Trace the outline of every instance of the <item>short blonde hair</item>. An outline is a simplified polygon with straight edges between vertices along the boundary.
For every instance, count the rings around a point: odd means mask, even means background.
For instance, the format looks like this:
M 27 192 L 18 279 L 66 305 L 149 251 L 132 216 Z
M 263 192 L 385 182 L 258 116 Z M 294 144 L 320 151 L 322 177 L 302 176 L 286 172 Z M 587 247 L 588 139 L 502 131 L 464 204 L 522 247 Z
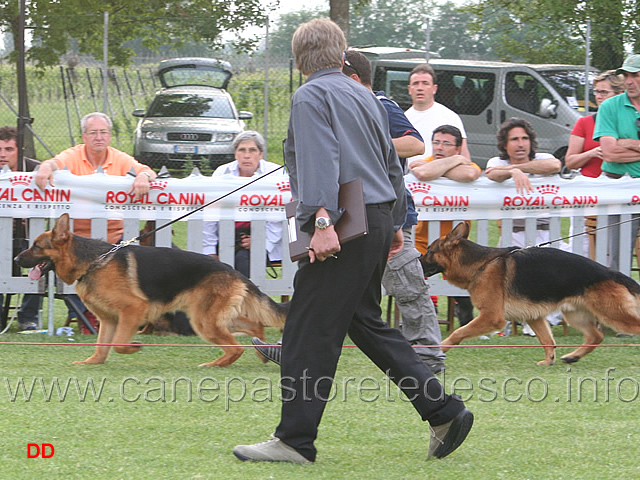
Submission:
M 624 90 L 624 79 L 622 75 L 616 74 L 616 70 L 608 70 L 598 75 L 594 78 L 593 82 L 594 88 L 596 83 L 603 81 L 607 81 L 611 86 L 611 87 L 616 94 L 622 93 Z
M 342 56 L 347 46 L 346 38 L 339 26 L 328 18 L 320 18 L 300 25 L 295 32 L 292 39 L 292 49 L 297 68 L 306 76 L 325 68 L 342 68 Z

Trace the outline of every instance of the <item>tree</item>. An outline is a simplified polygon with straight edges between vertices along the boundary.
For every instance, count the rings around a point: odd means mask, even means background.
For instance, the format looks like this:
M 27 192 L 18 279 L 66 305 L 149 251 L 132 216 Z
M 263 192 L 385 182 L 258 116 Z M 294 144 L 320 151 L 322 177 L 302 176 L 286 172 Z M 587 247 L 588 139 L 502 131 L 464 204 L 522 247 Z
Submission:
M 410 2 L 398 0 L 372 0 L 368 3 L 356 5 L 351 17 L 350 28 L 349 44 L 356 46 L 373 45 L 425 49 L 426 35 L 426 21 L 433 11 L 433 3 L 429 1 L 420 1 Z
M 290 58 L 293 56 L 291 48 L 291 42 L 293 34 L 299 25 L 315 18 L 327 17 L 328 11 L 319 9 L 304 9 L 294 12 L 284 14 L 279 17 L 275 23 L 275 29 L 270 33 L 269 42 L 271 55 L 276 55 L 285 58 Z
M 569 59 L 568 63 L 584 63 L 587 19 L 591 21 L 591 64 L 601 69 L 619 68 L 625 55 L 625 45 L 631 45 L 637 50 L 640 46 L 640 24 L 636 21 L 640 15 L 640 0 L 483 0 L 478 3 L 466 8 L 478 16 L 478 20 L 475 25 L 476 31 L 483 30 L 497 37 L 496 51 L 503 57 L 514 51 L 523 57 L 524 61 L 555 63 Z
M 474 23 L 477 19 L 476 15 L 469 11 L 456 6 L 453 2 L 449 1 L 439 6 L 437 14 L 431 23 L 430 50 L 438 52 L 442 58 L 455 59 L 496 60 L 500 57 L 495 53 L 490 37 L 482 30 L 472 31 Z
M 222 46 L 222 32 L 236 33 L 236 44 L 244 49 L 258 42 L 256 37 L 244 38 L 240 37 L 241 32 L 248 27 L 263 24 L 265 19 L 264 10 L 259 0 L 230 0 L 215 2 L 208 0 L 189 0 L 182 2 L 168 2 L 164 0 L 129 1 L 125 0 L 65 0 L 61 3 L 48 0 L 31 0 L 27 7 L 27 28 L 32 32 L 32 47 L 27 51 L 28 59 L 41 68 L 58 64 L 60 58 L 67 50 L 71 39 L 76 39 L 79 52 L 101 58 L 103 49 L 103 34 L 104 12 L 109 12 L 109 64 L 114 65 L 128 65 L 134 52 L 122 44 L 129 40 L 142 37 L 144 46 L 151 49 L 168 44 L 179 47 L 183 42 L 190 40 L 205 44 L 213 49 Z M 15 41 L 17 33 L 18 0 L 0 0 L 0 29 L 11 32 Z

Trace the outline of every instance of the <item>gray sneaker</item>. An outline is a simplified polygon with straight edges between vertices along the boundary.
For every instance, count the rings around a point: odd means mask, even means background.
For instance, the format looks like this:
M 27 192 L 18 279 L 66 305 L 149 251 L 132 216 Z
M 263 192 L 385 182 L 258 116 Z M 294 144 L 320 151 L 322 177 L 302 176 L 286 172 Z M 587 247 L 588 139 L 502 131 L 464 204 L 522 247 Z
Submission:
M 463 443 L 472 427 L 474 418 L 472 412 L 465 408 L 449 422 L 442 425 L 434 426 L 430 426 L 431 432 L 431 436 L 428 457 L 443 458 L 451 453 Z
M 234 448 L 233 452 L 236 457 L 242 461 L 257 461 L 280 462 L 286 462 L 300 464 L 308 464 L 312 462 L 304 457 L 293 448 L 287 445 L 278 438 L 275 437 L 266 441 L 251 445 L 239 445 Z
M 263 341 L 256 337 L 252 337 L 251 341 L 253 345 L 255 345 L 258 352 L 262 354 L 266 359 L 281 366 L 281 356 L 282 346 L 273 346 Z
M 39 325 L 35 322 L 31 321 L 29 321 L 25 322 L 19 323 L 19 329 L 22 331 L 32 331 L 37 330 L 38 326 Z

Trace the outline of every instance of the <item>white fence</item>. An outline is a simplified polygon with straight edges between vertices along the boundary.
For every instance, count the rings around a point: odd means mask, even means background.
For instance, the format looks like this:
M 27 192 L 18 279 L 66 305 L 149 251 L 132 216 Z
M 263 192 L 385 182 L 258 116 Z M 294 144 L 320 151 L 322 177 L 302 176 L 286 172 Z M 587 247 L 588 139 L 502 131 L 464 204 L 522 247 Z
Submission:
M 24 276 L 13 276 L 12 242 L 13 232 L 13 218 L 26 218 L 30 240 L 50 228 L 61 213 L 68 212 L 72 218 L 92 218 L 92 236 L 106 239 L 107 219 L 123 219 L 125 226 L 124 239 L 138 236 L 141 221 L 154 220 L 160 226 L 197 208 L 248 182 L 238 177 L 205 177 L 196 175 L 183 179 L 161 179 L 153 182 L 151 193 L 142 201 L 136 201 L 128 194 L 132 181 L 131 177 L 113 177 L 102 174 L 78 177 L 64 171 L 56 173 L 56 186 L 45 195 L 34 186 L 31 174 L 15 174 L 7 172 L 0 173 L 0 245 L 0 293 L 73 293 L 73 287 L 56 282 L 55 289 L 48 289 L 46 278 L 35 282 Z M 514 218 L 525 218 L 525 235 L 529 245 L 535 245 L 537 217 L 550 217 L 549 239 L 561 239 L 561 219 L 572 216 L 574 232 L 584 231 L 584 216 L 597 216 L 598 227 L 606 227 L 609 215 L 619 214 L 623 223 L 620 227 L 620 265 L 631 265 L 631 214 L 640 211 L 636 179 L 609 180 L 605 178 L 564 180 L 557 177 L 534 180 L 535 193 L 519 194 L 510 180 L 500 185 L 483 178 L 470 184 L 462 184 L 443 179 L 427 183 L 408 176 L 406 182 L 413 195 L 421 219 L 429 221 L 430 239 L 439 236 L 439 220 L 476 220 L 476 242 L 489 245 L 489 220 L 501 219 L 502 232 L 510 232 Z M 187 250 L 202 252 L 202 229 L 204 221 L 215 220 L 220 222 L 219 258 L 225 263 L 234 264 L 235 220 L 252 222 L 251 279 L 261 290 L 270 295 L 292 295 L 293 279 L 297 266 L 288 260 L 288 242 L 283 242 L 282 272 L 280 278 L 272 278 L 267 274 L 265 253 L 266 221 L 284 221 L 284 205 L 291 200 L 287 175 L 276 173 L 253 184 L 186 218 L 187 228 Z M 438 278 L 430 280 L 433 295 L 457 296 L 467 294 Z M 606 229 L 597 234 L 596 260 L 606 265 L 609 247 Z M 172 246 L 171 228 L 156 232 L 156 246 Z M 573 241 L 573 252 L 584 254 L 582 241 Z M 508 233 L 503 240 L 504 245 L 511 244 Z M 625 267 L 622 272 L 629 274 L 629 269 Z

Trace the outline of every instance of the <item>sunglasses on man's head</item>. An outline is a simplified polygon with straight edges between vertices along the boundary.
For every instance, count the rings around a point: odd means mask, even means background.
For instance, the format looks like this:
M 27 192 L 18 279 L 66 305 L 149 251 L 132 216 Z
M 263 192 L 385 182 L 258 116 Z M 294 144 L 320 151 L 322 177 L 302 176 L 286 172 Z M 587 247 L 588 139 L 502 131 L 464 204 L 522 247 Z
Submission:
M 348 60 L 346 56 L 346 52 L 343 53 L 343 58 L 344 64 L 354 71 L 354 73 L 360 77 L 360 75 L 358 71 Z

